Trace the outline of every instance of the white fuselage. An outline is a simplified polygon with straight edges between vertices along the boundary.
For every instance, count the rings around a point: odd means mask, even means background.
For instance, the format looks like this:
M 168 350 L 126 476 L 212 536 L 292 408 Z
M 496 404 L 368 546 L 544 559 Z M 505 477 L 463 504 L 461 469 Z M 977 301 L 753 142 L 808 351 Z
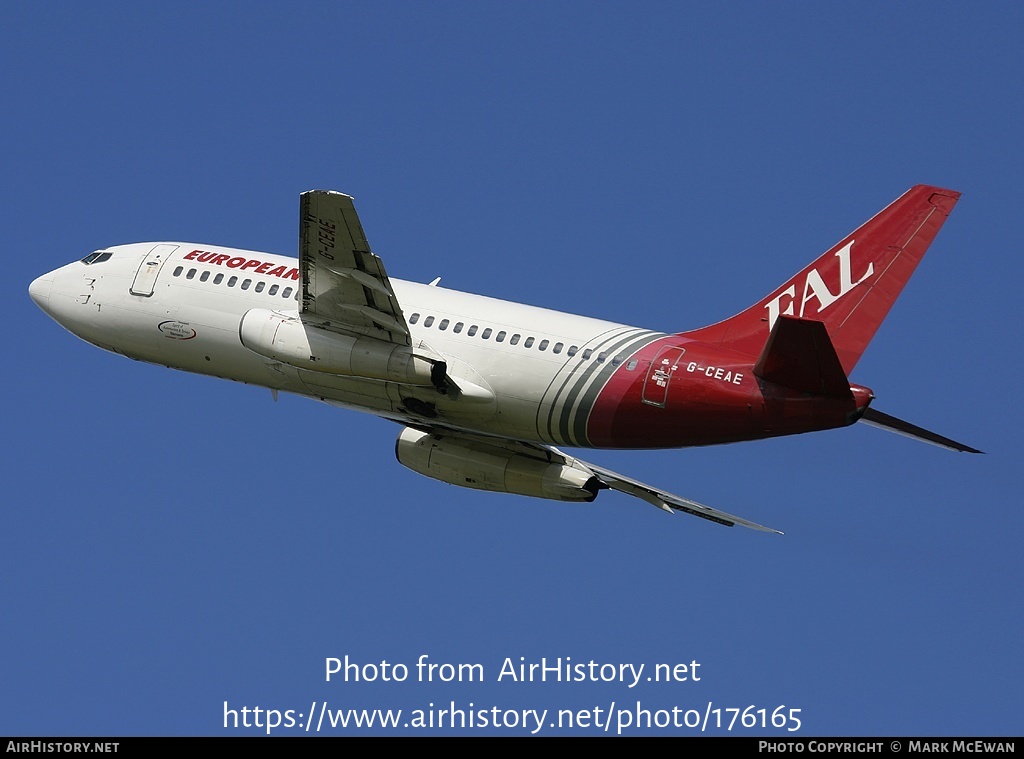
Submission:
M 31 288 L 33 299 L 58 322 L 78 336 L 98 346 L 135 359 L 303 395 L 413 424 L 423 419 L 408 412 L 410 397 L 435 407 L 438 424 L 467 431 L 553 444 L 586 445 L 585 441 L 558 432 L 577 427 L 574 416 L 587 413 L 601 387 L 626 357 L 663 334 L 609 322 L 396 279 L 391 280 L 409 326 L 413 344 L 442 355 L 453 378 L 481 391 L 469 402 L 449 399 L 428 388 L 301 369 L 254 353 L 239 341 L 240 319 L 253 308 L 296 313 L 298 276 L 295 258 L 191 243 L 139 243 L 108 248 L 109 257 L 91 263 L 75 262 L 36 279 Z
M 351 196 L 326 189 L 299 194 L 299 259 L 251 251 L 178 242 L 139 243 L 108 248 L 37 278 L 28 289 L 39 307 L 74 334 L 98 346 L 140 360 L 298 394 L 395 420 L 405 425 L 396 442 L 397 460 L 415 472 L 457 486 L 568 501 L 592 501 L 603 488 L 623 492 L 667 511 L 680 511 L 727 525 L 770 529 L 570 456 L 554 446 L 602 448 L 670 448 L 722 444 L 845 427 L 859 419 L 957 451 L 979 451 L 869 408 L 874 393 L 849 381 L 850 372 L 960 195 L 954 191 L 918 184 L 765 297 L 729 319 L 684 333 L 668 334 L 391 278 L 367 241 Z

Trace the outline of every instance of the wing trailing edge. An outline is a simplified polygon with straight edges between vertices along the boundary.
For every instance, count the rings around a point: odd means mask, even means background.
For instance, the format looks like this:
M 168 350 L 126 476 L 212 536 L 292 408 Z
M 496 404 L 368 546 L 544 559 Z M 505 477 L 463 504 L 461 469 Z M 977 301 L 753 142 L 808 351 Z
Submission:
M 666 492 L 622 475 L 586 462 L 578 462 L 594 473 L 598 480 L 610 489 L 636 497 L 667 512 L 678 511 L 729 527 L 740 525 L 754 530 L 782 535 L 783 532 L 707 506 L 686 498 Z

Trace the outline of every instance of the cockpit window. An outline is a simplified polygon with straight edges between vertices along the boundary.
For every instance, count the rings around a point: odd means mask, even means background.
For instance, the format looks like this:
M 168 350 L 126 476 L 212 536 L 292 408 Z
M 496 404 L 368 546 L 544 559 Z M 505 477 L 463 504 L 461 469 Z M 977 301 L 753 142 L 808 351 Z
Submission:
M 81 262 L 87 265 L 104 262 L 111 258 L 112 254 L 110 251 L 95 251 L 81 260 Z

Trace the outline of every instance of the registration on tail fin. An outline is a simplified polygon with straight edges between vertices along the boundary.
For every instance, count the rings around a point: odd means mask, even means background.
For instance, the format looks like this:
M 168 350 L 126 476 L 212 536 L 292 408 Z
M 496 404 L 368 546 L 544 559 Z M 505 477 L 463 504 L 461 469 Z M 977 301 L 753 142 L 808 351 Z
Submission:
M 918 184 L 758 303 L 730 319 L 684 334 L 688 337 L 755 356 L 761 354 L 769 334 L 781 315 L 823 322 L 844 374 L 849 375 L 959 198 L 959 192 Z

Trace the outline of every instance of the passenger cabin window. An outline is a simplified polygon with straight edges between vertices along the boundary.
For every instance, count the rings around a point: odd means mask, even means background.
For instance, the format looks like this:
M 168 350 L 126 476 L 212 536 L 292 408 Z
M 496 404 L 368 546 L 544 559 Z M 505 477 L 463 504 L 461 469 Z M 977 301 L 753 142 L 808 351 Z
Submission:
M 183 270 L 183 266 L 177 266 L 173 272 L 173 276 L 178 277 L 182 274 Z
M 464 322 L 457 322 L 454 327 L 453 330 L 454 333 L 461 333 L 462 330 L 464 326 Z
M 268 294 L 272 296 L 276 295 L 279 289 L 279 285 L 275 284 L 272 284 L 268 291 Z
M 478 327 L 477 325 L 471 325 L 467 331 L 467 336 L 473 337 L 471 336 L 473 336 L 477 333 Z
M 554 345 L 553 349 L 553 353 L 557 354 L 561 353 L 562 350 L 564 346 L 564 344 L 560 342 L 559 342 Z
M 514 333 L 510 339 L 510 343 L 511 345 L 515 345 L 519 343 L 521 336 L 519 333 Z
M 418 322 L 420 315 L 419 313 L 413 313 L 409 318 L 409 323 L 411 324 L 415 324 Z
M 583 359 L 588 361 L 591 357 L 593 353 L 593 349 L 585 349 L 583 353 Z
M 531 348 L 535 342 L 535 338 L 531 336 L 532 337 L 527 337 L 525 341 L 524 342 L 524 347 L 527 348 Z
M 251 279 L 246 279 L 242 282 L 241 287 L 241 289 L 246 290 L 250 287 L 251 283 Z
M 541 351 L 545 351 L 547 348 L 549 344 L 549 340 L 545 339 L 540 342 L 538 349 Z
M 264 290 L 265 286 L 265 282 L 261 281 L 256 284 L 256 285 L 254 289 L 257 293 L 261 292 Z
M 224 274 L 223 273 L 219 273 L 215 276 L 213 284 L 218 285 L 223 281 L 224 278 Z
M 289 298 L 292 294 L 292 287 L 286 287 L 282 293 L 282 298 Z M 296 300 L 298 295 L 297 290 L 295 294 Z
M 206 270 L 208 271 L 203 271 L 200 276 L 200 281 L 203 282 L 207 282 L 210 277 L 210 271 Z
M 238 280 L 238 277 L 234 276 L 233 276 L 228 279 L 227 284 L 228 287 L 234 287 Z
M 427 316 L 424 321 L 424 327 L 431 327 L 434 321 L 434 317 L 432 316 Z
M 568 350 L 567 353 L 568 356 L 571 357 L 575 356 L 578 351 L 578 346 L 574 345 L 571 345 Z
M 503 342 L 506 336 L 506 332 L 504 331 L 499 331 L 495 338 L 497 343 L 498 342 Z
M 481 335 L 482 339 L 489 339 L 492 332 L 492 328 L 485 328 L 482 333 Z
M 638 363 L 638 359 L 633 359 L 628 362 L 626 367 L 627 371 L 634 371 Z
M 190 280 L 194 278 L 196 274 L 197 270 L 193 268 L 188 271 L 185 278 Z
M 443 319 L 439 324 L 439 330 L 443 331 L 446 330 L 451 320 L 447 319 Z

